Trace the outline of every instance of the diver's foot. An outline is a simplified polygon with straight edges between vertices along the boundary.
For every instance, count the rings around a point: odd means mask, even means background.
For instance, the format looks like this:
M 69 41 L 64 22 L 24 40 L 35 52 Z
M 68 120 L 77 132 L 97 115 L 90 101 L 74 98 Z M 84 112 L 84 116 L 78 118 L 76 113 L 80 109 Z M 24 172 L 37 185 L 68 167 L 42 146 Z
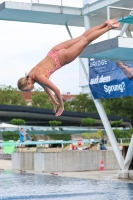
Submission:
M 113 22 L 110 23 L 106 26 L 110 29 L 114 29 L 119 27 L 120 25 L 120 23 L 116 22 L 118 23 L 111 23 Z
M 111 23 L 114 24 L 112 23 L 117 23 L 119 22 L 115 19 L 112 19 L 105 21 L 104 24 L 107 25 Z

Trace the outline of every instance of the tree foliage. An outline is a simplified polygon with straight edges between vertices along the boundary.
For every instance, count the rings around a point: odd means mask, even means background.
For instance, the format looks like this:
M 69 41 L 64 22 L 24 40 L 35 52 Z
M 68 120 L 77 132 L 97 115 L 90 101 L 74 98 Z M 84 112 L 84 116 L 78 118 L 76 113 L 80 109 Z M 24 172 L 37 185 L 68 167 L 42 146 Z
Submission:
M 14 132 L 10 131 L 6 131 L 8 132 L 2 132 L 3 140 L 6 141 L 12 140 L 16 141 L 19 140 L 19 133 Z M 36 135 L 34 134 L 30 134 L 30 136 L 32 136 L 36 142 Z M 28 139 L 28 138 L 27 137 L 27 139 Z
M 89 98 L 87 94 L 80 94 L 76 96 L 70 103 L 70 105 L 72 109 L 72 111 L 79 112 L 83 112 L 88 113 L 86 112 L 91 113 L 97 113 L 97 111 L 93 101 L 91 98 Z
M 26 121 L 22 119 L 15 119 L 15 118 L 11 120 L 10 123 L 14 125 L 25 125 L 26 123 Z
M 97 132 L 91 133 L 82 133 L 81 135 L 87 139 L 101 139 L 102 138 L 104 133 L 100 130 L 97 130 Z
M 20 134 L 16 133 L 10 131 L 6 131 L 8 132 L 3 132 L 2 134 L 4 142 L 5 141 L 13 140 L 16 141 L 19 139 L 19 135 Z
M 121 119 L 122 120 L 114 121 L 110 123 L 112 127 L 118 127 L 122 124 L 123 120 Z
M 23 93 L 16 90 L 18 89 L 14 88 L 13 88 L 10 86 L 1 85 L 0 88 L 0 104 L 5 104 L 16 105 L 20 105 L 25 106 L 26 104 L 26 102 L 22 94 Z
M 73 108 L 72 108 L 70 103 L 68 102 L 64 102 L 64 110 L 67 111 L 73 111 Z
M 60 121 L 54 120 L 50 120 L 49 123 L 52 127 L 54 127 L 62 124 L 62 122 Z
M 36 91 L 32 93 L 32 98 L 31 96 L 32 100 L 32 105 L 33 107 L 37 107 L 44 108 L 53 109 L 53 106 L 49 97 L 46 93 L 46 92 L 43 91 L 42 93 L 40 90 L 36 90 Z
M 110 99 L 102 99 L 102 103 L 107 115 L 126 117 L 132 120 L 133 122 L 133 96 L 129 96 L 129 97 L 118 98 Z M 88 97 L 88 95 L 86 94 L 78 94 L 72 101 L 68 102 L 64 102 L 65 111 L 83 112 L 88 113 L 96 114 L 98 113 L 92 98 Z M 1 85 L 0 88 L 0 104 L 19 105 L 26 106 L 26 102 L 23 96 L 22 92 L 17 91 L 17 89 L 10 86 Z M 49 97 L 46 93 L 39 88 L 39 89 L 32 92 L 32 106 L 35 107 L 53 109 L 53 106 Z
M 127 130 L 122 131 L 118 129 L 114 129 L 116 130 L 113 130 L 114 134 L 117 139 L 120 138 L 131 138 L 132 133 L 131 133 L 129 129 L 129 131 Z
M 87 126 L 91 126 L 95 124 L 96 120 L 92 118 L 85 118 L 83 119 L 82 119 L 81 123 L 83 124 L 81 125 Z
M 106 99 L 102 100 L 103 105 L 107 114 L 110 115 L 117 116 L 126 117 L 132 120 L 133 122 L 133 96 L 131 96 L 129 97 L 118 98 L 112 99 Z

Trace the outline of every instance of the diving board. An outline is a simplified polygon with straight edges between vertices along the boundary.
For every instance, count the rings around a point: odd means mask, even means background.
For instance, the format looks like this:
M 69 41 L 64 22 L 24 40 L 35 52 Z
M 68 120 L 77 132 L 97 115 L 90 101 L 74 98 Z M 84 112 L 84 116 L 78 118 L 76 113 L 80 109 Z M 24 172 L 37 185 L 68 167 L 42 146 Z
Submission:
M 130 15 L 119 19 L 118 22 L 120 23 L 124 23 L 133 24 L 133 15 Z
M 23 22 L 38 23 L 45 24 L 64 25 L 75 26 L 84 27 L 84 19 L 82 15 L 82 10 L 81 8 L 69 7 L 63 7 L 63 11 L 61 7 L 62 6 L 50 5 L 46 5 L 35 3 L 30 4 L 32 3 L 15 2 L 7 1 L 1 4 L 0 5 L 0 20 L 16 21 Z
M 79 57 L 82 58 L 96 58 L 101 59 L 118 60 L 133 61 L 133 38 L 129 38 L 118 37 L 111 39 L 110 39 L 97 43 L 90 45 L 87 46 L 82 52 Z

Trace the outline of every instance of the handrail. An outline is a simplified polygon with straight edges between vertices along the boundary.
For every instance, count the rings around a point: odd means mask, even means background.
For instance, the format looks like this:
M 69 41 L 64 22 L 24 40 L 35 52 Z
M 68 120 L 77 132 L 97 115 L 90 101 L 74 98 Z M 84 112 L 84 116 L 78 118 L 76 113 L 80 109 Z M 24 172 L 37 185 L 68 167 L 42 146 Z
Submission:
M 70 144 L 78 142 L 78 140 L 70 140 L 68 141 L 35 141 L 21 142 L 4 142 L 0 143 L 0 146 L 16 146 L 27 145 L 31 145 L 35 144 L 39 145 L 40 143 L 40 145 L 45 144 Z M 81 141 L 84 143 L 90 143 L 99 142 L 98 138 L 97 140 L 95 139 L 93 140 L 89 139 L 91 140 L 85 139 Z
M 118 138 L 118 143 L 121 144 L 125 144 L 123 143 L 129 144 L 131 139 L 132 138 Z
M 129 9 L 131 8 L 120 7 L 112 6 L 107 6 L 107 20 L 110 20 L 110 9 L 115 9 L 124 10 L 131 11 L 130 14 L 133 12 L 133 8 Z M 124 28 L 122 29 L 120 35 L 118 36 L 122 36 L 125 30 L 127 29 L 128 25 L 129 24 L 125 24 Z M 108 33 L 108 39 L 110 39 L 110 30 Z

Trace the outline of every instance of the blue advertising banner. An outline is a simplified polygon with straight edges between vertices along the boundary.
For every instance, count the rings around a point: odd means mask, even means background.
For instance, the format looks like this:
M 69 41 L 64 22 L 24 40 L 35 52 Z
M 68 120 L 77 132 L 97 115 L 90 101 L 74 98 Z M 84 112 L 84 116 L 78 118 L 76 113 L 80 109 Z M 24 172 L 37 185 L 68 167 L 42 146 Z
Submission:
M 123 61 L 114 62 L 109 60 L 101 59 L 103 60 L 94 59 L 90 59 L 89 62 L 89 85 L 94 98 L 94 99 L 109 98 L 117 98 L 127 96 L 132 96 L 133 94 L 133 63 L 126 61 L 127 62 Z

